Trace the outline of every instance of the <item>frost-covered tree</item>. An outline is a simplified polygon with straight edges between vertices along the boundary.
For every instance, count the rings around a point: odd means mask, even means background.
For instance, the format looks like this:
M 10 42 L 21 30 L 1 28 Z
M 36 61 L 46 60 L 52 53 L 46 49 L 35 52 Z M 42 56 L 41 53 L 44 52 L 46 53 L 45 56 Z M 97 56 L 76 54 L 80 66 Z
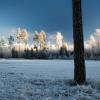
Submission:
M 43 49 L 45 48 L 46 44 L 46 33 L 43 31 L 42 30 L 39 34 L 39 40 L 40 48 Z
M 11 48 L 11 44 L 12 45 L 14 41 L 14 37 L 10 35 L 10 38 L 9 36 L 8 41 Z
M 39 32 L 35 31 L 35 34 L 33 39 L 35 44 L 35 48 L 39 48 L 37 47 L 40 46 L 40 49 L 44 49 L 46 45 L 46 33 L 43 31 Z
M 19 52 L 20 50 L 20 44 L 21 40 L 24 41 L 24 45 L 25 43 L 24 48 L 25 49 L 26 49 L 28 38 L 28 33 L 26 29 L 22 29 L 18 28 L 17 33 L 17 42 L 19 45 Z
M 56 48 L 59 49 L 62 47 L 63 37 L 60 32 L 57 32 L 56 39 Z
M 0 47 L 3 47 L 5 45 L 6 41 L 4 39 L 0 39 Z
M 47 44 L 47 48 L 49 51 L 52 47 L 51 42 L 50 44 L 50 40 Z
M 20 48 L 21 36 L 21 30 L 22 29 L 18 28 L 17 33 L 17 42 L 19 46 L 19 50 L 20 52 Z
M 23 29 L 22 32 L 22 36 L 21 34 L 22 40 L 23 40 L 25 45 L 24 48 L 26 49 L 27 44 L 28 40 L 28 33 L 26 29 Z
M 36 30 L 33 38 L 34 43 L 34 47 L 36 50 L 37 52 L 39 43 L 39 38 L 38 34 L 39 34 Z

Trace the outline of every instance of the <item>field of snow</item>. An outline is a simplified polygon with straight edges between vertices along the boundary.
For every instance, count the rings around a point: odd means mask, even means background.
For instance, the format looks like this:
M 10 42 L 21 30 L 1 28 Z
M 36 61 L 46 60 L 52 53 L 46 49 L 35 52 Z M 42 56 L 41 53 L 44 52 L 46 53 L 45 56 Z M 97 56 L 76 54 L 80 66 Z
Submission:
M 87 80 L 87 85 L 85 86 L 75 86 L 71 84 L 73 79 L 74 69 L 74 62 L 71 60 L 9 60 L 1 59 L 0 62 L 0 100 L 100 100 L 100 61 L 86 61 Z

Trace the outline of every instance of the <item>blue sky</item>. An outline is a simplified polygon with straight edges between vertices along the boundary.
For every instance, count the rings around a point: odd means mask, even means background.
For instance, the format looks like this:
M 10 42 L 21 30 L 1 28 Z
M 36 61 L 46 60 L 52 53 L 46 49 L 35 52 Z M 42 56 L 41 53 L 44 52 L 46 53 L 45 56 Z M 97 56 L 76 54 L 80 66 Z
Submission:
M 73 37 L 72 30 L 72 4 L 71 0 L 0 0 L 0 35 L 3 36 L 1 35 L 8 36 L 6 35 L 10 34 L 10 30 L 20 27 L 23 28 L 25 28 L 33 34 L 35 30 L 39 30 L 37 31 L 43 30 L 50 34 L 54 34 L 59 31 L 60 33 L 61 31 L 64 36 L 65 40 L 70 41 L 72 41 Z M 94 32 L 96 28 L 100 28 L 100 0 L 82 0 L 83 13 L 84 37 L 86 39 L 88 39 L 90 34 Z

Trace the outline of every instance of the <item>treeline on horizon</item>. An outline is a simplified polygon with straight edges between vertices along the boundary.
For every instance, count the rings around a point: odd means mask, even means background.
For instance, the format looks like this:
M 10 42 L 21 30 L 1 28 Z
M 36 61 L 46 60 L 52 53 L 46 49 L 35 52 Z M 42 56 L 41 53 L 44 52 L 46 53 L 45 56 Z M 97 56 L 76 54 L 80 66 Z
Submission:
M 6 52 L 2 52 L 4 53 L 0 52 L 0 59 L 1 58 L 8 58 L 6 59 L 11 58 L 15 58 L 20 59 L 18 58 L 27 59 L 73 59 L 74 57 L 74 51 L 67 50 L 67 47 L 66 49 L 63 45 L 60 49 L 56 50 L 49 50 L 45 48 L 41 50 L 38 50 L 38 48 L 35 52 L 33 49 L 28 49 L 28 48 L 22 51 L 18 51 L 14 48 L 11 49 L 11 53 L 9 54 L 8 55 L 9 51 L 8 53 Z M 96 50 L 93 48 L 90 50 L 85 50 L 85 59 L 89 59 L 92 60 L 92 59 L 96 60 L 100 60 L 100 49 L 99 47 L 98 51 L 94 51 Z M 0 47 L 0 51 L 2 50 Z
M 41 32 L 35 31 L 35 32 L 32 38 L 33 38 L 33 44 L 31 45 L 28 44 L 28 33 L 26 29 L 22 29 L 18 28 L 16 31 L 16 36 L 9 35 L 11 36 L 9 37 L 8 37 L 7 41 L 4 39 L 0 39 L 0 58 L 16 58 L 33 59 L 74 59 L 74 55 L 73 44 L 70 44 L 64 41 L 64 39 L 63 35 L 59 32 L 53 37 L 55 39 L 53 44 L 52 41 L 48 40 L 45 31 L 39 31 Z M 84 41 L 85 57 L 85 59 L 95 59 L 100 60 L 100 29 L 96 29 L 96 32 L 89 37 L 91 38 L 86 41 Z M 23 41 L 23 45 L 22 43 Z

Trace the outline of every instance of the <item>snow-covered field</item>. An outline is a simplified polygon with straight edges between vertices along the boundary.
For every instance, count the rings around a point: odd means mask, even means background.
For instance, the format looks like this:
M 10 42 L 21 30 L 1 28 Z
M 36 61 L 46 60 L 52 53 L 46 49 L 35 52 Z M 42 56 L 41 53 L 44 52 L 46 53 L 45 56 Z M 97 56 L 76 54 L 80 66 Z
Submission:
M 73 80 L 74 66 L 74 62 L 71 60 L 9 60 L 1 59 L 0 62 L 0 100 L 100 100 L 100 61 L 86 61 L 87 79 L 87 85 L 85 86 L 75 86 L 71 84 L 72 80 Z

